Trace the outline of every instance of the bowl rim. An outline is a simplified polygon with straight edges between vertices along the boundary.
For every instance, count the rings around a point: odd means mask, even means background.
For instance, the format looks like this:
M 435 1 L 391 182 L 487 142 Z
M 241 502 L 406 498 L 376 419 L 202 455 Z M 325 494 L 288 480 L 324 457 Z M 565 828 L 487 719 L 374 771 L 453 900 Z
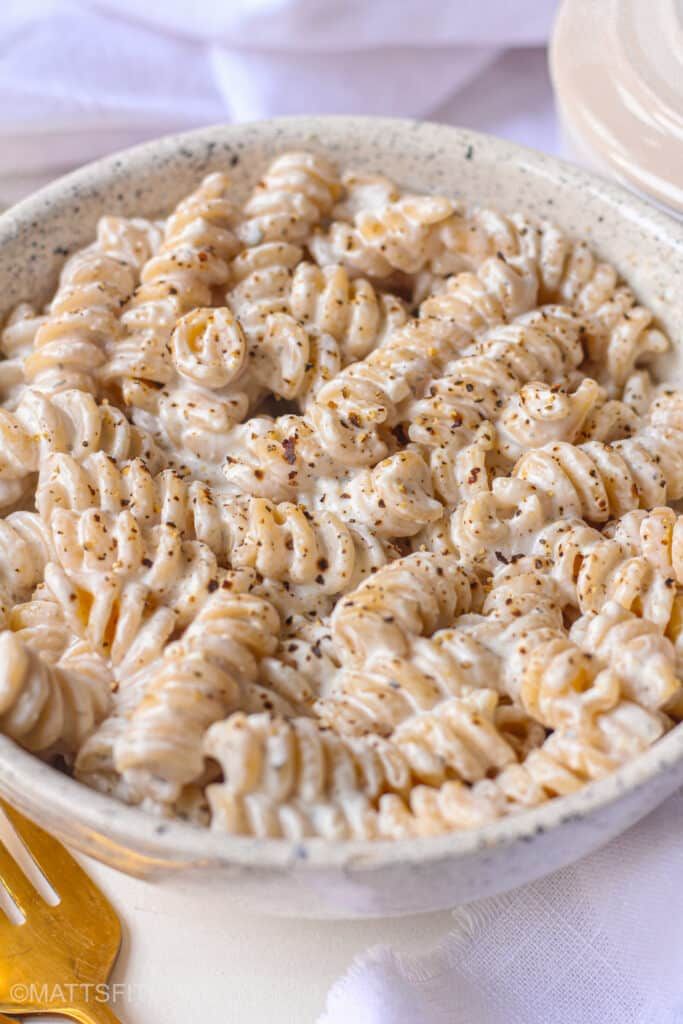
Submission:
M 676 727 L 653 746 L 611 774 L 572 793 L 475 829 L 450 832 L 442 836 L 389 840 L 268 839 L 226 835 L 175 819 L 160 819 L 137 807 L 126 805 L 63 774 L 5 737 L 0 735 L 0 791 L 30 815 L 47 818 L 56 829 L 75 837 L 77 829 L 85 829 L 95 850 L 103 837 L 164 867 L 217 864 L 260 870 L 347 868 L 357 870 L 372 870 L 399 864 L 422 865 L 445 859 L 463 859 L 479 852 L 510 845 L 583 818 L 647 783 L 683 760 L 683 725 Z M 614 183 L 559 159 L 483 133 L 427 121 L 336 115 L 316 117 L 288 117 L 248 123 L 211 125 L 188 132 L 170 134 L 97 160 L 55 181 L 0 215 L 0 245 L 15 236 L 16 227 L 40 220 L 51 205 L 79 191 L 115 184 L 120 173 L 143 172 L 186 149 L 220 139 L 238 145 L 246 131 L 254 139 L 269 140 L 278 128 L 324 150 L 326 132 L 336 135 L 372 131 L 398 134 L 413 146 L 445 138 L 464 155 L 475 145 L 478 161 L 498 164 L 508 158 L 579 193 L 589 192 L 617 215 L 631 221 L 657 241 L 664 240 L 683 255 L 683 224 Z

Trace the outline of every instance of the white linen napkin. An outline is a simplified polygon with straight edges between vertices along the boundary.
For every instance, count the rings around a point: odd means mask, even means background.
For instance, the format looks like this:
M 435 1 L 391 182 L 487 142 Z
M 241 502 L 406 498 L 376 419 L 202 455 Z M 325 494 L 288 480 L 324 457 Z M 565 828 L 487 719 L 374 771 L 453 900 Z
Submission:
M 439 0 L 228 0 L 108 0 L 5 0 L 0 6 L 0 202 L 9 202 L 71 168 L 109 152 L 167 133 L 209 123 L 308 113 L 357 113 L 454 119 L 444 107 L 476 81 L 476 92 L 454 116 L 469 126 L 484 109 L 486 127 L 510 136 L 547 149 L 554 145 L 547 118 L 537 119 L 539 102 L 553 110 L 543 56 L 527 63 L 522 77 L 530 86 L 531 108 L 523 126 L 518 123 L 521 110 L 506 93 L 510 70 L 499 65 L 509 47 L 541 47 L 547 40 L 556 0 L 483 0 L 449 3 Z M 514 131 L 506 131 L 508 117 Z
M 677 793 L 637 826 L 580 862 L 521 889 L 455 910 L 454 929 L 436 949 L 423 956 L 404 956 L 383 944 L 358 957 L 329 993 L 326 1010 L 317 1024 L 596 1024 L 681 1024 L 683 1020 L 683 922 L 681 887 L 683 872 L 683 793 Z

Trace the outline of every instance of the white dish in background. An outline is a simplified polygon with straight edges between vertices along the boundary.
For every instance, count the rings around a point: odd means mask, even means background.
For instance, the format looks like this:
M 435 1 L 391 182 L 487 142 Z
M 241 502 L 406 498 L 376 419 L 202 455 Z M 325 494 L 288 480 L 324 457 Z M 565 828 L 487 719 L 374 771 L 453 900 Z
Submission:
M 555 25 L 550 50 L 550 64 L 565 154 L 590 168 L 614 178 L 652 200 L 676 217 L 683 218 L 683 7 L 678 0 L 659 0 L 651 5 L 640 0 L 563 0 Z
M 243 905 L 273 913 L 318 917 L 388 916 L 447 907 L 513 888 L 576 860 L 628 827 L 683 783 L 683 728 L 678 727 L 648 751 L 613 775 L 570 796 L 475 831 L 454 833 L 443 837 L 389 842 L 344 842 L 265 840 L 219 835 L 176 821 L 163 821 L 87 789 L 0 737 L 0 793 L 71 845 L 127 873 L 152 877 L 164 886 L 196 887 L 199 900 Z M 155 215 L 169 208 L 209 170 L 229 168 L 238 193 L 244 193 L 274 154 L 293 148 L 319 149 L 344 166 L 385 172 L 410 189 L 439 191 L 475 203 L 550 217 L 572 236 L 585 239 L 618 269 L 675 340 L 683 315 L 683 227 L 620 188 L 556 160 L 497 139 L 439 125 L 364 118 L 301 118 L 205 129 L 186 135 L 169 137 L 100 161 L 50 186 L 0 217 L 0 278 L 3 314 L 22 298 L 47 298 L 67 248 L 71 250 L 89 241 L 100 213 Z M 680 380 L 683 357 L 677 346 L 662 371 Z

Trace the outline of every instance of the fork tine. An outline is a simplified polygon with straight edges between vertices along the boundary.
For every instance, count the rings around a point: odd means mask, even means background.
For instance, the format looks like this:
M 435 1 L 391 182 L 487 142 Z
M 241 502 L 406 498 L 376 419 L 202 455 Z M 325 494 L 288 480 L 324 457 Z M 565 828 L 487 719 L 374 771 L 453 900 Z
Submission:
M 62 844 L 17 811 L 0 798 L 0 806 L 38 868 L 51 884 L 61 901 L 69 901 L 69 894 L 79 898 L 89 897 L 103 904 L 107 902 L 100 891 L 73 857 Z M 60 880 L 69 884 L 60 886 Z M 0 878 L 3 871 L 0 867 Z
M 1 840 L 0 841 L 0 880 L 20 910 L 27 916 L 28 910 L 40 898 L 36 890 Z

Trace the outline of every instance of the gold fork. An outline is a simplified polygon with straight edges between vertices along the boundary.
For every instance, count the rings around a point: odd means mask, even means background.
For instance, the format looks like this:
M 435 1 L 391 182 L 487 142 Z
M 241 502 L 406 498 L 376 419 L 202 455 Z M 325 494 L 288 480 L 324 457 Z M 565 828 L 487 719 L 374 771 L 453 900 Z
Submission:
M 121 944 L 121 926 L 113 907 L 63 846 L 4 802 L 0 805 L 37 867 L 58 895 L 59 903 L 52 907 L 40 896 L 0 838 L 0 880 L 25 920 L 17 925 L 0 911 L 0 1013 L 18 1014 L 53 1013 L 66 1016 L 86 1024 L 121 1024 L 106 1001 L 106 985 Z M 0 1016 L 0 1024 L 12 1024 L 7 1018 Z

